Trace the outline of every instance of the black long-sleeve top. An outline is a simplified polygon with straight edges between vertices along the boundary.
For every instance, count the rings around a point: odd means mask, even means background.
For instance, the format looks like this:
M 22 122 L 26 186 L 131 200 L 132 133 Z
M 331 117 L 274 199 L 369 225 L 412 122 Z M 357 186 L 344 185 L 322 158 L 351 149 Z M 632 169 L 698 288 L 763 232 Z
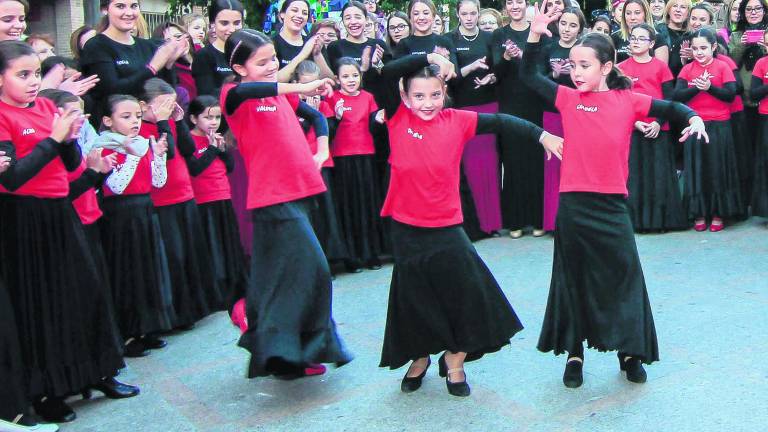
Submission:
M 196 87 L 199 95 L 209 95 L 217 97 L 224 82 L 227 78 L 234 74 L 223 52 L 220 51 L 211 44 L 204 47 L 195 53 L 194 59 L 192 65 L 192 74 L 194 78 Z
M 492 35 L 493 70 L 498 80 L 496 87 L 500 111 L 516 115 L 521 115 L 527 118 L 541 118 L 543 106 L 536 93 L 532 88 L 527 76 L 521 73 L 521 59 L 515 58 L 507 61 L 503 55 L 506 49 L 506 42 L 510 41 L 515 43 L 521 50 L 525 50 L 527 38 L 529 33 L 529 28 L 522 31 L 513 30 L 510 26 L 504 26 L 495 30 Z
M 88 168 L 83 171 L 80 177 L 70 182 L 70 188 L 68 198 L 73 201 L 92 188 L 98 188 L 110 173 L 102 174 L 92 169 Z
M 688 81 L 679 77 L 676 82 L 673 99 L 677 101 L 682 102 L 688 102 L 701 92 L 697 87 L 689 87 Z M 736 82 L 724 83 L 723 87 L 712 85 L 710 87 L 706 92 L 718 99 L 724 102 L 732 102 L 736 96 L 737 86 Z
M 484 57 L 489 68 L 476 70 L 465 76 L 459 76 L 450 82 L 455 107 L 475 106 L 490 103 L 496 101 L 496 94 L 495 83 L 476 88 L 475 79 L 484 77 L 493 72 L 492 33 L 480 30 L 476 36 L 468 37 L 461 34 L 458 28 L 447 35 L 451 40 L 456 49 L 457 65 L 459 70 L 479 59 Z
M 59 156 L 65 144 L 58 142 L 52 138 L 46 138 L 37 144 L 31 152 L 21 159 L 17 157 L 14 145 L 11 141 L 0 141 L 0 151 L 4 151 L 6 156 L 10 158 L 9 168 L 0 175 L 0 184 L 8 190 L 12 192 L 17 190 L 41 171 L 46 165 Z M 66 147 L 72 147 L 72 145 L 66 145 Z

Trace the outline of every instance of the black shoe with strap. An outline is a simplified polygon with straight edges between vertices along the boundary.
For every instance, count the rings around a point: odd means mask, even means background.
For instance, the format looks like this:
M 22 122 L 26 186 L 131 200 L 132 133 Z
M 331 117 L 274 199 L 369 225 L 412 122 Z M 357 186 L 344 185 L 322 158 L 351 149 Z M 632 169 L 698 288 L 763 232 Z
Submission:
M 569 357 L 565 369 L 563 376 L 563 382 L 566 387 L 571 388 L 579 388 L 583 383 L 583 358 L 577 357 Z
M 450 395 L 461 397 L 466 397 L 470 395 L 471 389 L 466 380 L 466 373 L 464 381 L 460 382 L 452 382 L 449 376 L 453 373 L 463 372 L 463 368 L 456 368 L 448 369 L 445 359 L 445 353 L 439 358 L 439 376 L 446 378 L 446 386 Z
M 643 367 L 641 358 L 625 354 L 620 352 L 618 355 L 620 366 L 620 370 L 626 372 L 626 377 L 628 381 L 635 383 L 645 383 L 647 380 L 647 374 Z
M 33 404 L 36 414 L 47 422 L 54 423 L 66 423 L 74 421 L 77 417 L 76 414 L 71 407 L 66 404 L 62 398 L 43 398 Z

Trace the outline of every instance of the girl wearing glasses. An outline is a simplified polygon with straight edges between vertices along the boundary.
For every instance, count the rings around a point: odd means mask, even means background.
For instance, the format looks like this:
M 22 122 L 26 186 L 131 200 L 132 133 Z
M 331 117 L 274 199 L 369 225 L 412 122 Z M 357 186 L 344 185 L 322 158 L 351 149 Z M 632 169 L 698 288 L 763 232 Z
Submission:
M 669 135 L 669 126 L 664 119 L 648 117 L 635 122 L 632 135 L 629 160 L 628 195 L 627 204 L 635 232 L 663 231 L 686 228 L 687 223 L 678 189 L 673 145 Z M 634 27 L 629 37 L 630 58 L 618 64 L 618 68 L 633 81 L 633 90 L 638 93 L 645 94 L 657 99 L 671 99 L 674 89 L 674 78 L 669 68 L 665 63 L 651 55 L 657 36 L 656 30 L 645 22 Z
M 386 41 L 389 46 L 393 50 L 402 39 L 407 38 L 410 34 L 411 29 L 409 20 L 407 15 L 402 12 L 395 11 L 388 18 L 386 27 L 387 31 L 387 36 Z

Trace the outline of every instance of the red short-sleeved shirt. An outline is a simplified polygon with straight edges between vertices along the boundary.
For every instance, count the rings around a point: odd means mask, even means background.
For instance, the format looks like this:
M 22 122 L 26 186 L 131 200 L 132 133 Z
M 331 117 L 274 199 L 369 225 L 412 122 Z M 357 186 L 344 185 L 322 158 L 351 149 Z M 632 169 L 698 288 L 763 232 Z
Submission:
M 78 215 L 83 225 L 89 225 L 95 223 L 103 214 L 99 206 L 98 199 L 94 188 L 90 188 L 74 200 L 71 202 Z M 68 179 L 70 183 L 78 179 L 86 169 L 86 162 L 83 158 L 79 167 L 75 171 L 68 173 Z
M 355 96 L 346 95 L 336 92 L 326 101 L 333 110 L 339 100 L 344 100 L 344 113 L 339 123 L 331 148 L 331 154 L 335 157 L 355 155 L 368 155 L 376 153 L 369 127 L 370 115 L 378 110 L 374 97 L 362 89 L 359 94 Z
M 251 99 L 241 104 L 232 115 L 225 114 L 226 119 L 238 143 L 239 150 L 242 154 L 248 176 L 247 208 L 252 209 L 293 201 L 324 192 L 326 189 L 319 171 L 316 167 L 305 136 L 296 117 L 295 112 L 300 100 L 296 95 L 281 95 L 267 98 Z M 224 86 L 221 93 L 221 107 L 226 106 L 226 97 L 235 85 L 231 83 Z
M 574 89 L 559 85 L 555 104 L 562 117 L 564 131 L 563 158 L 561 167 L 560 192 L 593 192 L 611 194 L 627 194 L 628 162 L 631 136 L 635 121 L 647 117 L 651 106 L 652 97 L 627 90 L 617 90 L 581 93 Z
M 672 81 L 672 85 L 674 85 L 674 77 L 667 64 L 652 56 L 651 61 L 646 63 L 639 63 L 632 56 L 630 58 L 620 63 L 618 67 L 623 73 L 633 81 L 632 91 L 650 96 L 656 99 L 664 99 L 662 87 L 663 83 Z M 656 119 L 649 117 L 639 120 L 645 122 L 650 122 Z M 662 130 L 669 130 L 669 125 L 666 123 L 662 125 Z
M 465 144 L 476 134 L 478 116 L 475 112 L 451 109 L 445 109 L 430 121 L 423 121 L 402 104 L 393 117 L 387 121 L 389 131 L 391 176 L 389 188 L 381 214 L 410 225 L 425 227 L 441 227 L 459 224 L 463 220 L 459 190 L 460 180 L 460 164 Z
M 155 157 L 151 147 L 140 160 L 132 178 L 128 185 L 120 195 L 132 195 L 149 194 L 152 189 L 152 178 L 151 163 Z M 127 154 L 117 153 L 117 157 L 115 171 L 119 170 L 126 161 Z M 103 195 L 107 197 L 116 195 L 105 182 L 103 189 Z M 101 152 L 103 157 L 116 152 L 115 151 L 106 149 Z
M 731 113 L 740 112 L 744 110 L 743 100 L 741 95 L 737 94 L 733 101 L 730 105 Z M 731 70 L 734 71 L 734 77 L 739 68 L 733 60 L 729 56 L 721 54 L 718 54 L 716 58 L 726 63 Z M 749 83 L 745 83 L 744 85 L 749 85 Z
M 36 98 L 35 102 L 30 106 L 26 108 L 15 107 L 0 101 L 0 141 L 10 141 L 14 146 L 17 158 L 20 159 L 30 154 L 37 144 L 50 136 L 54 117 L 58 111 L 54 103 L 45 98 Z M 61 159 L 57 156 L 32 178 L 12 193 L 16 195 L 32 196 L 40 198 L 58 198 L 67 197 L 69 190 L 68 174 Z M 1 186 L 0 191 L 6 191 Z
M 768 79 L 766 79 L 766 75 L 768 72 L 768 57 L 763 57 L 757 61 L 751 75 L 761 80 L 764 85 L 768 83 Z M 768 114 L 768 96 L 759 101 L 758 110 L 760 114 Z
M 231 190 L 225 164 L 218 156 L 205 170 L 195 177 L 191 177 L 191 181 L 194 192 L 195 199 L 198 204 L 231 199 Z M 210 145 L 207 137 L 203 136 L 192 135 L 196 148 L 194 158 L 200 158 Z
M 160 188 L 152 187 L 151 196 L 154 206 L 158 207 L 172 205 L 188 201 L 195 198 L 187 165 L 178 148 L 178 136 L 175 123 L 173 120 L 169 121 L 170 128 L 176 143 L 176 147 L 174 157 L 166 159 L 167 180 L 164 186 Z M 152 136 L 156 138 L 160 138 L 160 133 L 156 124 L 144 121 L 142 123 L 139 135 L 145 138 Z
M 733 72 L 726 63 L 716 58 L 706 67 L 694 61 L 684 66 L 678 76 L 679 79 L 684 79 L 689 83 L 689 87 L 693 86 L 692 81 L 696 78 L 702 75 L 705 71 L 709 72 L 712 76 L 710 80 L 713 86 L 721 87 L 726 83 L 735 82 L 735 78 Z M 730 103 L 719 100 L 707 92 L 700 91 L 697 95 L 692 98 L 687 104 L 692 110 L 696 111 L 701 118 L 706 121 L 722 121 L 730 119 Z
M 311 153 L 314 154 L 317 152 L 317 138 L 313 127 L 310 127 L 309 131 L 306 134 L 307 139 L 310 149 Z M 333 110 L 327 102 L 324 100 L 320 102 L 317 110 L 327 118 L 335 116 Z M 329 154 L 328 159 L 323 163 L 322 167 L 325 168 L 327 167 L 330 168 L 334 167 L 333 157 Z

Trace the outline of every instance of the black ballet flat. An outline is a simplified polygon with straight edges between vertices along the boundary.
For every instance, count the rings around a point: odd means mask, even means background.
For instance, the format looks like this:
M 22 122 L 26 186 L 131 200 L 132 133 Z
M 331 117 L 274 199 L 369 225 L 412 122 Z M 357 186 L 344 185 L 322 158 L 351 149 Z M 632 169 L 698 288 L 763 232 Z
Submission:
M 445 378 L 447 390 L 451 395 L 459 397 L 465 397 L 470 396 L 471 389 L 466 380 L 466 373 L 464 381 L 455 383 L 450 381 L 449 373 L 458 372 L 462 372 L 464 368 L 448 369 L 445 360 L 445 352 L 440 358 L 438 363 L 440 376 Z
M 401 391 L 404 393 L 411 393 L 417 391 L 421 387 L 423 378 L 424 378 L 431 364 L 431 360 L 428 356 L 428 362 L 422 373 L 415 377 L 408 377 L 406 371 L 406 375 L 403 378 L 401 384 Z
M 583 383 L 583 359 L 569 358 L 566 364 L 565 370 L 563 376 L 563 382 L 566 387 L 571 388 L 579 388 Z
M 618 357 L 620 365 L 620 370 L 626 372 L 626 377 L 628 381 L 639 384 L 647 382 L 647 374 L 643 367 L 641 359 L 637 357 L 633 357 L 629 356 L 629 360 L 625 360 L 626 354 L 622 353 L 618 353 Z
M 123 399 L 133 397 L 139 395 L 140 391 L 139 387 L 125 384 L 118 381 L 113 377 L 102 380 L 99 384 L 93 386 L 92 389 L 102 392 L 108 399 Z
M 146 335 L 141 337 L 141 341 L 144 346 L 148 349 L 153 350 L 161 349 L 167 346 L 167 342 L 165 340 L 161 339 L 154 335 Z
M 45 421 L 51 423 L 66 423 L 74 421 L 77 417 L 76 413 L 61 398 L 44 398 L 41 400 L 34 403 L 35 413 Z
M 144 344 L 140 338 L 136 338 L 124 346 L 124 357 L 133 358 L 137 358 L 149 356 L 150 352 Z

